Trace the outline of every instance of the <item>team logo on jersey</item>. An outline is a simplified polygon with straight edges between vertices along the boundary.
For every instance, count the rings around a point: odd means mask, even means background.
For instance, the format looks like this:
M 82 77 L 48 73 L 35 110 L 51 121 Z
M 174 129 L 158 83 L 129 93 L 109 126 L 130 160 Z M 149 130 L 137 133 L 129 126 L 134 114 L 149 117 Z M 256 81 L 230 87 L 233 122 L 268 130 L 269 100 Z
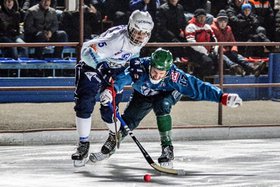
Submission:
M 186 76 L 187 75 L 182 75 L 179 80 L 179 84 L 184 85 L 182 86 L 187 86 L 188 84 L 188 80 Z
M 151 96 L 155 95 L 159 93 L 158 91 L 154 90 L 149 87 L 145 85 L 142 85 L 141 87 L 141 91 L 143 95 L 147 96 Z
M 130 58 L 131 54 L 132 53 L 126 53 L 122 55 L 122 58 L 126 60 L 128 60 Z
M 96 52 L 97 51 L 96 44 L 94 44 L 90 45 L 91 48 Z
M 171 78 L 173 82 L 177 82 L 180 74 L 178 73 L 180 72 L 176 72 L 172 71 L 171 74 Z
M 91 81 L 91 79 L 92 77 L 96 77 L 97 75 L 97 73 L 95 72 L 85 72 L 85 74 L 90 81 Z

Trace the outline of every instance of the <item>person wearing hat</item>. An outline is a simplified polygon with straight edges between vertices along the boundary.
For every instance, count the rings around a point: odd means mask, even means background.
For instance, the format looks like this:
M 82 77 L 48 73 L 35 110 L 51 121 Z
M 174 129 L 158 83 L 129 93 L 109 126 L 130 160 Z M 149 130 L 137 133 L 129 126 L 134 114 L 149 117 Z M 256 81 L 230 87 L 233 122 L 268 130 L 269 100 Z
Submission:
M 241 20 L 236 16 L 241 13 L 242 13 L 241 8 L 241 7 L 245 0 L 230 0 L 228 1 L 228 5 L 225 9 L 228 17 L 228 23 L 231 27 L 236 39 L 235 31 L 236 33 L 235 28 L 240 24 L 242 24 L 242 20 Z
M 191 46 L 186 48 L 185 53 L 186 55 L 195 65 L 193 72 L 194 75 L 202 79 L 205 76 L 216 74 L 217 70 L 217 60 L 216 56 L 212 53 L 214 48 L 211 46 Z M 189 22 L 185 29 L 185 33 L 187 42 L 193 42 L 191 43 L 200 42 L 215 42 L 217 41 L 213 31 L 210 25 L 205 23 L 206 19 L 206 11 L 203 9 L 197 9 L 194 13 L 193 17 Z
M 260 25 L 260 23 L 257 16 L 252 12 L 252 6 L 248 3 L 246 3 L 241 6 L 241 13 L 238 14 L 237 17 L 240 21 L 239 25 L 233 26 L 232 26 L 235 37 L 237 41 L 250 42 L 270 42 L 266 35 L 266 29 Z M 243 54 L 247 57 L 265 57 L 267 56 L 266 52 L 267 48 L 261 46 L 257 47 L 253 46 L 255 47 L 240 47 L 241 54 Z
M 252 6 L 252 10 L 254 14 L 258 16 L 258 20 L 260 21 L 260 25 L 266 29 L 268 38 L 271 40 L 273 39 L 273 35 L 275 31 L 275 24 L 274 11 L 270 0 L 249 0 L 248 3 L 250 3 Z
M 117 76 L 115 81 L 114 88 L 110 87 L 105 90 L 101 93 L 100 97 L 102 105 L 107 105 L 113 101 L 114 91 L 118 92 L 126 85 L 131 85 L 133 89 L 130 99 L 123 113 L 122 117 L 130 130 L 136 129 L 145 116 L 147 116 L 152 110 L 156 118 L 156 125 L 158 129 L 162 151 L 158 159 L 159 164 L 164 167 L 172 167 L 172 162 L 174 159 L 174 148 L 172 142 L 172 117 L 171 112 L 172 108 L 180 99 L 183 94 L 195 100 L 202 100 L 222 103 L 225 106 L 235 108 L 242 105 L 242 100 L 236 93 L 225 93 L 219 88 L 209 83 L 203 81 L 177 68 L 173 60 L 173 54 L 168 50 L 159 48 L 154 51 L 150 57 L 139 58 L 139 61 L 143 68 L 143 73 L 138 80 L 133 81 L 132 76 L 129 72 L 129 67 L 122 73 Z M 99 153 L 91 153 L 89 159 L 92 162 L 96 162 L 108 158 L 116 151 L 116 143 L 115 138 L 109 136 L 107 140 L 113 140 L 110 142 L 114 142 L 110 148 L 110 155 L 105 156 Z M 120 132 L 122 135 L 122 139 L 128 134 L 122 126 Z
M 187 23 L 185 19 L 184 12 L 183 8 L 181 4 L 179 4 L 179 0 L 167 0 L 166 3 L 162 4 L 157 10 L 157 12 L 155 18 L 156 27 L 154 34 L 155 32 L 155 37 L 157 42 L 186 42 L 184 32 L 185 26 L 186 28 Z M 184 53 L 182 49 L 183 48 L 173 47 L 174 48 L 169 48 L 172 52 L 175 58 L 180 57 Z
M 223 57 L 226 66 L 230 69 L 232 73 L 244 76 L 246 72 L 248 73 L 252 73 L 257 77 L 260 75 L 261 71 L 265 66 L 264 62 L 260 63 L 258 66 L 254 66 L 250 63 L 246 61 L 244 57 L 240 54 L 238 54 L 238 50 L 237 46 L 224 46 L 223 49 L 224 54 Z M 225 10 L 220 10 L 216 18 L 211 26 L 212 29 L 216 37 L 218 42 L 236 42 L 235 38 L 232 32 L 231 28 L 228 24 L 228 17 Z
M 211 13 L 210 15 L 211 3 L 207 0 L 180 0 L 180 4 L 183 6 L 184 10 L 184 14 L 187 21 L 188 22 L 194 15 L 195 10 L 199 9 L 203 9 L 206 10 L 206 23 L 210 25 L 212 24 L 214 17 Z

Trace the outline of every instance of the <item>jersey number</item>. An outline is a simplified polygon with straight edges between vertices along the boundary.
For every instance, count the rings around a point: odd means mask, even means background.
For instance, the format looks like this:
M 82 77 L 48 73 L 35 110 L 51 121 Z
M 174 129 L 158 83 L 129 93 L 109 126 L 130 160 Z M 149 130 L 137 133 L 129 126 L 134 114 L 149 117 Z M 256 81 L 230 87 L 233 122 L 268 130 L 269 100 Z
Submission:
M 102 47 L 107 46 L 107 43 L 106 42 L 102 42 L 97 44 L 99 45 L 97 46 Z

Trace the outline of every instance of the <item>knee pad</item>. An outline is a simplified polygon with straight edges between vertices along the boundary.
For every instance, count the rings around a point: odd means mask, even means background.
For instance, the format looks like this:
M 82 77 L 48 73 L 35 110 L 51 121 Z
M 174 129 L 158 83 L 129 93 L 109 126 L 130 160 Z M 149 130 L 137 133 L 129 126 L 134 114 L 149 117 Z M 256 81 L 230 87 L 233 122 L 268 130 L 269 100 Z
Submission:
M 154 107 L 154 111 L 157 116 L 160 116 L 168 114 L 171 112 L 172 102 L 167 99 L 164 99 L 159 102 L 155 103 Z

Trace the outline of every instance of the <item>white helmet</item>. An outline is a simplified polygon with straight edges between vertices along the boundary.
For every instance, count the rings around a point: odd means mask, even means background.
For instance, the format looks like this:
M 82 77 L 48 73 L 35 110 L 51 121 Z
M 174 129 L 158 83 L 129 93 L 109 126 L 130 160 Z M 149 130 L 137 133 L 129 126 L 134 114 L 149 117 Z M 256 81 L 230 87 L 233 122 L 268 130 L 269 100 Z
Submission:
M 141 44 L 148 41 L 151 35 L 152 30 L 154 26 L 154 23 L 151 16 L 147 11 L 145 12 L 137 10 L 135 10 L 131 15 L 129 18 L 128 27 L 128 32 L 129 38 L 131 43 L 135 45 L 143 45 Z

